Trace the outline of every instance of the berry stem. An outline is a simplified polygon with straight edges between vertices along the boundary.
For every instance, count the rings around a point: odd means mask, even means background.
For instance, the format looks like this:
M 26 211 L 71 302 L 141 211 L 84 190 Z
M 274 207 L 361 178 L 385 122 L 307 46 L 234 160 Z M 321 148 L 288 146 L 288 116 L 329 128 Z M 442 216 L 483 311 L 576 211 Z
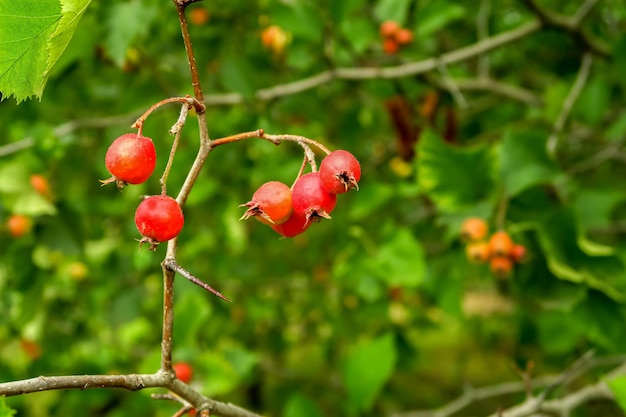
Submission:
M 500 199 L 497 212 L 495 221 L 497 230 L 504 230 L 507 210 L 508 210 L 509 198 L 506 192 L 502 192 L 502 195 Z
M 196 110 L 197 114 L 200 111 L 204 112 L 205 108 L 203 104 L 197 100 L 189 96 L 184 97 L 171 97 L 160 101 L 154 104 L 145 111 L 131 126 L 131 128 L 138 128 L 138 134 L 141 135 L 144 123 L 149 115 L 158 108 L 166 104 L 179 102 L 184 103 L 189 107 L 193 106 Z
M 211 147 L 214 148 L 221 145 L 232 143 L 248 139 L 254 138 L 258 138 L 265 139 L 263 129 L 258 129 L 254 131 L 245 132 L 217 139 L 211 141 Z M 271 141 L 277 145 L 280 143 L 278 142 Z
M 314 146 L 319 149 L 327 155 L 331 153 L 331 152 L 327 147 L 320 143 L 316 141 L 302 136 L 287 134 L 274 135 L 268 134 L 264 134 L 263 138 L 276 142 L 287 141 L 291 141 L 296 142 L 301 144 L 305 144 Z

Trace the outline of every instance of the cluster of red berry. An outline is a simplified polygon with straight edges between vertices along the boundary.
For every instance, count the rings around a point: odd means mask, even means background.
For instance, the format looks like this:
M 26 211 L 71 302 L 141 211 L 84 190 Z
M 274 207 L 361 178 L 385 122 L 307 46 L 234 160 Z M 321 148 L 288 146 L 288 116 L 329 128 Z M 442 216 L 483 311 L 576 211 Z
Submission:
M 108 148 L 105 158 L 105 165 L 112 178 L 102 181 L 103 185 L 114 181 L 120 189 L 128 184 L 139 184 L 145 182 L 153 173 L 156 163 L 156 153 L 154 145 L 151 139 L 135 133 L 129 133 L 118 137 Z M 147 196 L 139 205 L 135 213 L 135 222 L 138 230 L 142 236 L 140 243 L 149 243 L 151 251 L 155 249 L 158 244 L 176 237 L 182 229 L 184 223 L 184 219 L 181 207 L 175 199 L 166 195 Z
M 461 237 L 467 243 L 466 248 L 466 255 L 469 261 L 477 263 L 484 263 L 489 262 L 489 266 L 492 273 L 499 278 L 505 278 L 509 276 L 515 264 L 523 262 L 526 257 L 526 248 L 522 245 L 515 243 L 507 232 L 501 230 L 494 232 L 487 240 L 488 230 L 488 225 L 483 219 L 475 217 L 466 218 L 461 227 Z
M 248 203 L 242 205 L 248 208 L 241 219 L 255 217 L 261 222 L 268 225 L 278 233 L 285 237 L 294 237 L 306 231 L 312 223 L 319 221 L 323 218 L 330 219 L 330 213 L 334 210 L 338 194 L 344 193 L 353 188 L 358 189 L 358 184 L 361 174 L 360 165 L 358 161 L 351 153 L 344 150 L 333 151 L 323 159 L 320 165 L 319 171 L 307 173 L 299 177 L 291 188 L 285 184 L 277 181 L 266 182 L 258 188 Z
M 388 54 L 393 54 L 397 53 L 400 47 L 410 44 L 413 39 L 413 34 L 409 29 L 401 27 L 399 23 L 389 20 L 380 24 L 379 32 L 383 39 L 383 51 Z

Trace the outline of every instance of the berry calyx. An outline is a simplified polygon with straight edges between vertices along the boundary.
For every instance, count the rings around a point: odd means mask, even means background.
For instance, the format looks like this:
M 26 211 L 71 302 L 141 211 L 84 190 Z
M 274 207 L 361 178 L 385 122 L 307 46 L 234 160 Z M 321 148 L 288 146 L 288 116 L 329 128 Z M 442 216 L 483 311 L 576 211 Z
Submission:
M 513 266 L 513 262 L 509 257 L 505 256 L 493 256 L 490 261 L 490 269 L 493 274 L 498 278 L 504 278 L 508 277 L 512 270 Z
M 298 178 L 293 187 L 292 196 L 292 202 L 294 214 L 305 217 L 307 222 L 319 222 L 322 218 L 331 219 L 330 214 L 336 206 L 336 195 L 328 192 L 322 185 L 321 176 L 320 172 L 310 172 Z
M 172 365 L 172 369 L 178 379 L 187 384 L 190 382 L 193 376 L 193 368 L 189 363 L 185 362 L 177 362 Z
M 284 237 L 289 238 L 294 237 L 303 233 L 309 228 L 312 223 L 308 221 L 306 216 L 294 213 L 293 212 L 291 216 L 285 223 L 279 224 L 269 225 L 272 229 Z
M 177 236 L 182 229 L 184 222 L 184 217 L 180 206 L 176 200 L 168 196 L 159 195 L 147 197 L 140 203 L 135 213 L 135 222 L 138 230 L 142 237 L 140 241 L 140 246 L 144 243 L 150 243 L 150 250 L 156 250 L 157 245 L 161 242 L 169 240 Z
M 461 236 L 463 240 L 471 242 L 476 241 L 483 239 L 487 236 L 488 230 L 488 226 L 486 222 L 482 219 L 477 217 L 469 217 L 464 220 L 461 226 Z
M 507 257 L 510 255 L 514 245 L 513 241 L 509 235 L 504 231 L 497 231 L 490 237 L 489 244 L 491 252 L 494 256 L 503 256 Z
M 483 263 L 488 261 L 491 255 L 490 250 L 489 244 L 486 242 L 470 242 L 466 247 L 466 254 L 467 258 L 470 262 L 479 263 Z
M 112 177 L 106 180 L 101 181 L 103 185 L 113 182 L 115 182 L 120 189 L 127 184 L 139 184 L 144 182 L 150 177 L 154 170 L 156 163 L 156 153 L 154 145 L 151 139 L 134 133 L 128 133 L 117 138 L 108 148 L 105 158 L 105 165 Z
M 358 189 L 358 182 L 361 176 L 361 170 L 359 162 L 350 152 L 343 150 L 337 150 L 332 152 L 322 160 L 320 165 L 319 174 L 322 186 L 328 192 L 332 194 L 341 194 L 346 192 L 353 188 Z
M 270 181 L 261 185 L 253 195 L 251 201 L 242 205 L 248 207 L 240 220 L 254 217 L 262 223 L 279 225 L 287 221 L 292 213 L 292 192 L 289 186 L 281 182 L 275 181 Z

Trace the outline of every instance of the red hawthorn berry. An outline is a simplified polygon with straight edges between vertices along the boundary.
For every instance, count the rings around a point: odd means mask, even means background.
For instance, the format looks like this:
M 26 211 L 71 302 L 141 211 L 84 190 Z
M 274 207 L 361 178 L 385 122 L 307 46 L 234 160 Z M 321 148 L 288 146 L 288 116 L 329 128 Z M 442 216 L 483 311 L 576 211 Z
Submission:
M 190 382 L 193 376 L 193 368 L 189 363 L 185 362 L 177 362 L 172 365 L 172 368 L 177 378 L 183 382 L 187 384 Z
M 156 153 L 154 145 L 151 139 L 134 133 L 128 133 L 117 138 L 110 146 L 107 151 L 105 158 L 105 164 L 108 171 L 112 174 L 112 178 L 102 181 L 103 185 L 114 181 L 120 189 L 127 184 L 139 184 L 144 182 L 150 177 L 154 170 L 156 163 Z
M 384 39 L 382 48 L 385 53 L 389 55 L 392 55 L 397 53 L 399 49 L 400 46 L 396 40 L 392 38 L 386 38 L 388 39 Z
M 525 246 L 518 244 L 514 244 L 514 245 L 511 251 L 510 255 L 512 259 L 515 263 L 522 263 L 526 260 L 527 256 L 527 251 L 525 247 Z
M 285 222 L 281 224 L 269 225 L 272 229 L 284 237 L 290 238 L 299 235 L 303 233 L 309 228 L 312 223 L 308 221 L 306 216 L 292 213 L 291 217 Z
M 469 217 L 464 220 L 461 226 L 461 235 L 462 239 L 470 242 L 484 239 L 487 235 L 488 231 L 488 226 L 486 222 L 482 219 L 477 217 Z
M 487 262 L 491 256 L 489 244 L 485 242 L 478 242 L 470 242 L 466 247 L 466 254 L 467 258 L 470 262 L 481 263 Z
M 380 35 L 384 38 L 389 38 L 394 36 L 399 29 L 400 31 L 400 26 L 397 22 L 390 20 L 388 20 L 381 23 L 379 30 Z
M 492 254 L 496 256 L 504 256 L 506 257 L 510 255 L 513 248 L 514 244 L 510 236 L 504 231 L 497 231 L 490 237 L 489 243 L 490 249 Z
M 336 206 L 336 195 L 329 193 L 322 185 L 320 172 L 310 172 L 298 178 L 293 187 L 292 196 L 292 202 L 294 214 L 305 217 L 307 222 L 318 222 L 322 218 L 331 219 L 330 214 Z
M 361 176 L 361 170 L 359 162 L 350 152 L 343 150 L 337 150 L 332 152 L 323 159 L 320 165 L 319 174 L 322 187 L 328 192 L 332 194 L 341 194 L 346 192 L 353 188 L 358 189 L 358 182 Z
M 184 222 L 184 217 L 180 206 L 176 200 L 168 196 L 159 195 L 147 197 L 140 203 L 135 213 L 135 222 L 138 230 L 142 237 L 139 244 L 146 243 L 150 243 L 150 250 L 156 250 L 158 243 L 169 240 L 177 236 L 182 229 Z
M 29 179 L 31 186 L 37 193 L 46 198 L 49 198 L 51 194 L 48 180 L 41 174 L 32 174 Z
M 261 185 L 253 195 L 251 201 L 242 205 L 248 207 L 240 220 L 254 217 L 261 222 L 267 224 L 281 224 L 287 221 L 291 215 L 292 211 L 292 192 L 289 186 L 281 182 L 275 181 L 270 181 Z
M 505 278 L 509 276 L 512 270 L 513 266 L 513 262 L 509 257 L 505 256 L 500 256 L 498 255 L 491 258 L 490 263 L 490 269 L 493 274 L 498 278 Z

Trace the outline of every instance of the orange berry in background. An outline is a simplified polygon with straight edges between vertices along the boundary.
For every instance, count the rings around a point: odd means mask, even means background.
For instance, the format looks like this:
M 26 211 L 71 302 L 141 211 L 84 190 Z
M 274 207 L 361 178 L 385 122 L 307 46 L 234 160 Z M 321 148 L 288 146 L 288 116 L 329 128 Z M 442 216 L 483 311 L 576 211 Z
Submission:
M 193 376 L 193 368 L 189 363 L 185 362 L 178 362 L 173 364 L 172 368 L 175 374 L 178 379 L 185 383 L 189 383 Z
M 384 37 L 385 38 L 390 38 L 394 36 L 397 31 L 401 29 L 400 25 L 396 22 L 394 21 L 388 20 L 381 23 L 379 30 L 380 35 Z
M 399 49 L 399 45 L 395 40 L 395 39 L 390 38 L 383 40 L 383 51 L 387 54 L 391 55 L 397 53 Z
M 489 242 L 491 253 L 496 256 L 509 256 L 513 248 L 514 244 L 510 236 L 504 231 L 498 231 L 493 234 L 490 239 Z
M 471 262 L 479 263 L 483 263 L 488 261 L 490 257 L 490 248 L 488 243 L 483 241 L 477 242 L 470 242 L 466 247 L 466 253 L 467 259 Z
M 200 7 L 190 9 L 189 14 L 189 21 L 194 25 L 198 26 L 205 25 L 210 19 L 210 15 L 209 11 Z
M 50 195 L 50 189 L 48 181 L 43 175 L 39 174 L 32 174 L 30 177 L 30 183 L 33 189 L 42 196 L 47 197 Z
M 513 261 L 509 257 L 505 256 L 493 256 L 490 261 L 490 269 L 493 274 L 498 278 L 505 278 L 509 276 L 513 267 Z
M 488 230 L 488 226 L 486 222 L 482 219 L 477 217 L 469 217 L 464 220 L 461 226 L 461 236 L 463 240 L 470 241 L 477 241 L 483 239 L 487 236 Z
M 6 224 L 7 228 L 9 232 L 14 238 L 18 238 L 24 235 L 30 231 L 32 227 L 32 220 L 28 217 L 23 215 L 15 214 L 10 216 Z
M 525 261 L 527 256 L 527 251 L 525 247 L 525 246 L 518 244 L 514 244 L 510 254 L 512 259 L 515 263 L 521 263 Z
M 403 28 L 401 29 L 400 29 L 394 33 L 394 38 L 398 44 L 402 45 L 406 45 L 411 43 L 413 39 L 413 34 L 409 29 Z
M 271 25 L 262 30 L 261 35 L 261 41 L 263 46 L 271 50 L 276 54 L 282 54 L 289 40 L 287 33 L 280 27 L 276 25 Z

